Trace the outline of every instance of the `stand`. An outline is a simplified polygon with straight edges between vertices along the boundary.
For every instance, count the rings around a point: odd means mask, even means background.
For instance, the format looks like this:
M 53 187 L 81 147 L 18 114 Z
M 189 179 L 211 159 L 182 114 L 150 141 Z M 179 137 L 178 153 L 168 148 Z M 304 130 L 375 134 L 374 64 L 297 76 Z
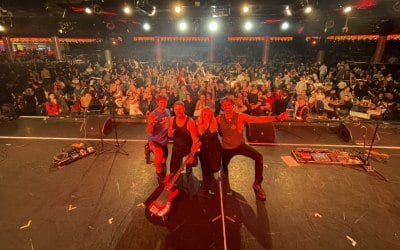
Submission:
M 370 164 L 369 160 L 371 155 L 372 148 L 375 141 L 379 125 L 380 121 L 383 118 L 381 118 L 377 121 L 374 132 L 370 145 L 367 156 L 362 158 L 363 162 L 363 168 L 368 172 L 375 172 L 375 171 Z M 364 138 L 364 153 L 365 155 L 366 143 L 366 134 L 367 132 L 365 127 Z
M 81 125 L 80 130 L 81 134 L 83 131 L 84 138 L 88 137 L 87 136 L 87 124 L 86 120 L 87 116 L 87 108 L 84 108 L 83 117 L 83 121 Z
M 110 111 L 112 115 L 112 122 L 114 131 L 115 139 L 115 143 L 112 148 L 105 150 L 104 149 L 100 151 L 99 150 L 99 154 L 108 152 L 117 153 L 125 155 L 129 155 L 129 153 L 125 151 L 122 147 L 125 145 L 126 141 L 126 140 L 120 143 L 118 139 L 118 134 L 115 119 L 115 108 L 114 103 L 112 100 L 108 103 L 111 103 L 110 107 Z M 100 125 L 99 123 L 99 128 L 101 137 L 101 141 L 102 149 L 104 146 L 103 138 Z

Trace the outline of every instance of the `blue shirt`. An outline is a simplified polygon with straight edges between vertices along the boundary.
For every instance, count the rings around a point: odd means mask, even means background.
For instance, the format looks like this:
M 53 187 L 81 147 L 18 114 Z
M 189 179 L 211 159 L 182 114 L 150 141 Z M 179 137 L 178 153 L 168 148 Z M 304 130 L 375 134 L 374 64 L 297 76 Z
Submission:
M 168 127 L 163 127 L 162 124 L 163 119 L 168 118 L 170 117 L 170 113 L 168 109 L 165 109 L 165 111 L 161 113 L 157 109 L 151 112 L 156 116 L 153 132 L 148 138 L 149 141 L 153 141 L 158 143 L 161 145 L 167 145 L 169 140 L 168 135 Z

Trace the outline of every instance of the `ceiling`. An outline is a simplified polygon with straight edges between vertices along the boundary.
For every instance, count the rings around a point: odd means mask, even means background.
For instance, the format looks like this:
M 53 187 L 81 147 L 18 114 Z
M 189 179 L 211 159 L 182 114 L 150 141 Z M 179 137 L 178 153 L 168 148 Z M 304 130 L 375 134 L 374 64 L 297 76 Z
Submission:
M 244 1 L 234 0 L 181 0 L 183 11 L 181 16 L 174 15 L 172 5 L 173 1 L 161 0 L 146 0 L 145 5 L 156 6 L 157 11 L 154 16 L 149 16 L 143 5 L 137 4 L 143 0 L 37 0 L 33 1 L 19 0 L 0 0 L 0 21 L 8 27 L 6 34 L 10 36 L 27 36 L 56 35 L 70 37 L 84 36 L 91 37 L 133 36 L 142 35 L 183 35 L 176 30 L 178 20 L 184 19 L 189 23 L 190 29 L 185 35 L 208 35 L 206 24 L 212 15 L 212 10 L 218 17 L 214 19 L 219 21 L 222 28 L 219 34 L 225 36 L 248 35 L 320 35 L 343 34 L 400 33 L 400 1 L 392 0 L 261 0 L 253 0 L 247 1 L 252 12 L 245 16 L 240 13 L 240 9 Z M 241 24 L 246 20 L 252 20 L 255 24 L 254 31 L 244 32 Z M 121 12 L 124 3 L 129 3 L 134 6 L 133 15 L 127 16 Z M 343 31 L 346 21 L 346 15 L 342 10 L 345 5 L 352 5 L 353 9 L 348 16 L 348 32 Z M 292 25 L 289 30 L 281 31 L 280 24 L 284 21 L 289 21 Z M 84 13 L 85 6 L 96 7 L 96 13 L 91 15 Z M 306 16 L 303 11 L 308 2 L 313 8 L 313 12 Z M 141 27 L 144 22 L 148 22 L 152 25 L 152 29 L 146 33 Z M 283 13 L 287 5 L 292 9 L 292 16 L 287 16 Z M 63 34 L 57 33 L 62 26 L 64 30 Z

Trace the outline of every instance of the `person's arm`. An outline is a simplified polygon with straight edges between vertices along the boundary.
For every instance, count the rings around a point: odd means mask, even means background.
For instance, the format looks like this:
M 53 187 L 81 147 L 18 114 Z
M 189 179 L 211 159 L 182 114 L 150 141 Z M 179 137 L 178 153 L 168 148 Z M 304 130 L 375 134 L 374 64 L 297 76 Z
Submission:
M 277 116 L 253 116 L 243 113 L 239 113 L 238 115 L 238 119 L 240 119 L 244 122 L 253 123 L 260 123 L 269 122 L 280 121 L 284 120 L 287 116 L 287 112 L 283 112 Z
M 192 139 L 192 143 L 190 156 L 194 156 L 194 155 L 198 150 L 200 141 L 199 140 L 195 123 L 193 119 L 189 118 L 187 126 L 187 128 L 190 133 Z
M 152 134 L 154 132 L 155 120 L 156 118 L 154 114 L 155 113 L 151 113 L 147 115 L 147 122 L 146 131 L 148 134 Z

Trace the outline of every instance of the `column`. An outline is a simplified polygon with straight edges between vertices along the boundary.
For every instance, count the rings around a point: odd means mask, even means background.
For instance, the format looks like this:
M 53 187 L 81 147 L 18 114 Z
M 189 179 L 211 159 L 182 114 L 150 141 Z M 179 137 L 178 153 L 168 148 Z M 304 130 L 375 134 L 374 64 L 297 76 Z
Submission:
M 61 43 L 60 45 L 59 38 L 57 36 L 53 36 L 52 38 L 51 36 L 52 43 L 53 41 L 54 48 L 56 59 L 56 60 L 61 61 L 63 60 L 62 52 L 61 47 Z
M 325 54 L 325 50 L 318 50 L 317 55 L 317 56 L 316 60 L 318 64 L 322 64 L 324 61 Z
M 210 36 L 209 39 L 209 44 L 208 59 L 210 62 L 214 62 L 215 60 L 215 38 L 214 36 Z
M 160 37 L 156 36 L 155 38 L 155 42 L 156 58 L 156 62 L 159 63 L 162 61 L 162 57 L 161 42 Z
M 385 47 L 387 40 L 387 35 L 380 35 L 378 39 L 375 51 L 372 59 L 372 63 L 379 63 L 381 61 L 385 48 Z
M 112 59 L 111 50 L 107 49 L 104 51 L 105 59 L 106 66 L 107 65 L 112 65 Z
M 262 59 L 262 63 L 265 64 L 267 64 L 269 60 L 269 56 L 270 42 L 270 37 L 268 36 L 264 36 L 263 43 Z
M 11 62 L 15 61 L 14 60 L 14 52 L 12 48 L 12 43 L 10 39 L 10 37 L 3 36 L 2 39 L 4 46 L 7 57 L 7 59 Z

